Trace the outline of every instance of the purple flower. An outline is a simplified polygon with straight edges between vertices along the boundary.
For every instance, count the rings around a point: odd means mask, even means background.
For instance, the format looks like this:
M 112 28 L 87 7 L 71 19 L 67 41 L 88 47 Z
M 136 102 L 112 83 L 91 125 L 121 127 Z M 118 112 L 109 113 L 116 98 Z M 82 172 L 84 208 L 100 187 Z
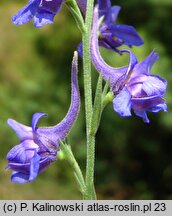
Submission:
M 124 24 L 116 24 L 116 19 L 117 21 L 118 14 L 121 8 L 118 6 L 111 6 L 111 1 L 109 0 L 97 0 L 98 4 L 98 9 L 99 21 L 103 16 L 103 20 L 97 30 L 99 34 L 98 43 L 99 41 L 99 46 L 115 51 L 121 54 L 121 51 L 117 49 L 119 47 L 124 44 L 129 46 L 129 47 L 142 45 L 144 42 L 140 36 L 139 36 L 134 27 Z M 83 54 L 83 46 L 81 41 L 78 46 L 78 52 L 80 57 L 82 58 Z
M 151 68 L 158 59 L 159 55 L 153 51 L 146 59 L 139 63 L 138 63 L 135 55 L 131 52 L 127 50 L 120 51 L 130 53 L 130 62 L 128 67 L 115 68 L 111 67 L 105 63 L 101 56 L 99 51 L 97 31 L 98 29 L 98 11 L 95 7 L 91 37 L 91 51 L 90 49 L 93 64 L 96 68 L 102 75 L 105 80 L 110 79 L 110 83 L 111 89 L 116 96 L 113 100 L 113 107 L 116 112 L 123 117 L 127 117 L 131 116 L 131 109 L 133 109 L 136 115 L 143 118 L 144 122 L 150 123 L 146 113 L 147 111 L 152 112 L 159 112 L 160 110 L 167 111 L 167 106 L 163 97 L 166 91 L 167 83 L 165 80 L 156 75 L 150 75 Z
M 25 24 L 29 22 L 33 17 L 34 21 L 34 26 L 38 28 L 43 26 L 47 24 L 52 24 L 53 22 L 54 16 L 58 13 L 60 9 L 62 4 L 63 4 L 64 0 L 30 0 L 28 4 L 17 13 L 18 14 L 13 15 L 12 20 L 14 24 L 19 25 Z
M 87 0 L 76 0 L 77 3 L 79 7 L 84 15 L 86 14 Z
M 124 44 L 129 46 L 130 48 L 133 44 L 135 46 L 139 46 L 143 44 L 144 43 L 141 37 L 139 36 L 134 27 L 128 25 L 122 24 L 116 24 L 116 19 L 117 21 L 118 14 L 121 8 L 118 6 L 111 6 L 111 1 L 109 0 L 98 0 L 98 4 L 99 18 L 104 17 L 99 29 L 100 33 L 99 40 L 99 45 L 108 49 L 114 50 L 115 51 L 120 52 L 117 48 L 122 45 Z
M 58 151 L 60 150 L 59 141 L 63 141 L 68 134 L 74 123 L 77 117 L 79 111 L 80 105 L 80 100 L 78 84 L 77 71 L 77 54 L 76 52 L 73 59 L 72 68 L 72 82 L 71 104 L 68 112 L 64 119 L 58 124 L 52 127 L 37 127 L 37 124 L 42 117 L 47 115 L 43 113 L 35 113 L 32 118 L 31 128 L 22 124 L 12 119 L 8 119 L 8 124 L 16 133 L 20 140 L 20 144 L 12 148 L 7 155 L 8 164 L 7 169 L 13 170 L 11 178 L 11 182 L 24 183 L 34 181 L 37 175 L 47 169 L 52 162 L 56 161 Z

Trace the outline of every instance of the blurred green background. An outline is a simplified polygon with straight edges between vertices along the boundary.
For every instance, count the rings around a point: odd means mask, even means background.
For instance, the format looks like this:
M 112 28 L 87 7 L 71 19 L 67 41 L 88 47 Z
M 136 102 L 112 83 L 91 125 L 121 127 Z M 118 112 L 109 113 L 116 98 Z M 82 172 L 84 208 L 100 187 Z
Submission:
M 4 171 L 7 164 L 5 157 L 8 151 L 15 145 L 19 143 L 17 136 L 6 124 L 7 118 L 12 118 L 24 124 L 30 125 L 32 114 L 38 111 L 48 113 L 48 118 L 44 118 L 39 125 L 44 126 L 57 124 L 65 115 L 70 103 L 70 72 L 71 62 L 73 53 L 81 39 L 81 35 L 68 9 L 64 5 L 59 15 L 55 17 L 55 24 L 46 26 L 40 29 L 34 29 L 32 23 L 22 26 L 14 26 L 11 22 L 11 16 L 28 2 L 21 0 L 11 1 L 1 0 L 0 7 L 0 166 L 0 199 L 80 199 L 72 172 L 67 162 L 63 160 L 59 160 L 37 178 L 35 182 L 23 185 L 16 184 L 10 182 L 10 171 Z M 172 136 L 172 60 L 172 47 L 171 43 L 172 35 L 172 0 L 146 0 L 142 1 L 136 0 L 116 0 L 112 3 L 122 6 L 118 22 L 133 25 L 138 31 L 145 41 L 144 46 L 131 49 L 141 62 L 155 47 L 161 57 L 154 66 L 152 72 L 158 74 L 168 80 L 168 87 L 166 96 L 169 113 L 148 114 L 151 121 L 150 125 L 143 123 L 141 119 L 133 115 L 132 118 L 123 118 L 114 113 L 111 104 L 106 107 L 103 114 L 100 128 L 97 135 L 95 175 L 96 188 L 99 199 L 172 199 L 172 148 L 171 144 Z M 85 170 L 85 142 L 84 107 L 82 102 L 81 110 L 79 117 L 68 138 L 72 146 L 73 151 L 83 170 Z M 103 57 L 110 64 L 116 66 L 127 64 L 127 56 L 121 57 L 114 53 L 101 49 Z M 82 61 L 80 61 L 80 69 L 79 78 L 81 94 L 83 102 L 83 88 Z M 97 78 L 97 73 L 93 71 L 94 85 Z

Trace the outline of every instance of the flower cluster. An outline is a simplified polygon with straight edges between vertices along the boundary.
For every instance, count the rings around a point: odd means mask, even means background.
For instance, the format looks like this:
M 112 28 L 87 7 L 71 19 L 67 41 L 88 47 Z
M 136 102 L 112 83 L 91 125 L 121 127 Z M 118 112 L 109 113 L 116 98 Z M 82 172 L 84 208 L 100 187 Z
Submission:
M 112 6 L 110 0 L 97 0 L 97 4 L 95 7 L 92 23 L 90 43 L 88 48 L 91 56 L 90 64 L 85 70 L 91 66 L 91 61 L 97 70 L 105 80 L 109 80 L 112 93 L 113 93 L 113 105 L 114 111 L 123 117 L 128 117 L 132 115 L 132 109 L 137 116 L 142 118 L 144 122 L 149 123 L 147 112 L 151 112 L 156 113 L 162 110 L 167 112 L 167 106 L 164 97 L 168 83 L 162 78 L 156 75 L 151 75 L 151 69 L 153 65 L 157 60 L 159 55 L 153 50 L 147 58 L 139 63 L 136 57 L 128 48 L 143 45 L 144 42 L 135 29 L 135 28 L 129 25 L 116 23 L 119 12 L 121 8 L 118 6 Z M 12 148 L 7 155 L 8 164 L 7 168 L 13 171 L 11 178 L 12 182 L 24 183 L 33 181 L 42 172 L 49 167 L 50 164 L 56 161 L 58 152 L 61 149 L 59 143 L 65 139 L 73 125 L 77 117 L 80 107 L 80 99 L 78 83 L 77 52 L 75 52 L 72 64 L 71 92 L 71 104 L 68 112 L 63 120 L 58 124 L 52 127 L 38 127 L 37 124 L 42 117 L 47 115 L 39 112 L 35 113 L 32 118 L 31 127 L 22 124 L 12 119 L 8 119 L 8 124 L 16 133 L 20 140 L 20 144 Z M 13 16 L 12 20 L 14 24 L 19 25 L 29 23 L 33 18 L 34 22 L 34 26 L 38 28 L 53 22 L 55 15 L 59 13 L 63 3 L 70 2 L 73 7 L 72 9 L 76 19 L 84 18 L 77 23 L 85 24 L 87 20 L 85 18 L 87 11 L 87 0 L 30 0 L 26 6 Z M 102 58 L 99 51 L 100 46 L 120 54 L 126 53 L 130 59 L 128 65 L 120 68 L 110 67 Z M 79 49 L 79 53 L 82 57 L 82 45 L 80 42 Z M 122 45 L 128 45 L 126 50 L 121 49 Z M 78 16 L 77 12 L 80 8 L 81 12 Z M 80 28 L 82 30 L 86 32 L 87 28 Z M 92 100 L 88 106 L 92 107 Z M 91 82 L 89 84 L 86 88 L 90 88 Z M 95 111 L 89 115 L 92 117 Z M 89 124 L 92 120 L 88 119 Z M 78 10 L 74 11 L 76 7 L 76 5 Z M 88 33 L 88 41 L 90 36 Z M 93 108 L 102 106 L 95 106 Z

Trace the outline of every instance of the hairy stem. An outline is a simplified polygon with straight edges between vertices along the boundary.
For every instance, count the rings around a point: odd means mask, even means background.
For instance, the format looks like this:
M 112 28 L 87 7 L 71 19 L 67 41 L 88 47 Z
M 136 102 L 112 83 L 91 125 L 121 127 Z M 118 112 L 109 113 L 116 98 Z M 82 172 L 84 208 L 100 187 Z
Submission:
M 92 95 L 91 74 L 91 68 L 90 47 L 90 38 L 92 21 L 93 13 L 94 0 L 88 0 L 87 3 L 87 7 L 85 19 L 85 31 L 83 34 L 83 58 L 84 78 L 84 84 L 85 104 L 86 121 L 87 149 L 87 155 L 86 176 L 86 190 L 84 195 L 84 199 L 96 199 L 95 195 L 94 184 L 94 172 L 95 152 L 95 136 L 90 134 L 91 126 L 91 121 L 93 109 L 92 106 Z

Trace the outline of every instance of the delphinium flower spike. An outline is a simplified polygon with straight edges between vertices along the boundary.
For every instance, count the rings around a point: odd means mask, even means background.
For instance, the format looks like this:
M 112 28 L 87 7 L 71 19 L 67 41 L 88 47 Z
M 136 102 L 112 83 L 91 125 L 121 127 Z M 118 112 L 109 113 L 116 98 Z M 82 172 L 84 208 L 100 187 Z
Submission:
M 32 118 L 31 128 L 22 124 L 12 119 L 8 119 L 8 124 L 16 133 L 20 140 L 20 144 L 12 148 L 7 155 L 8 164 L 7 169 L 13 170 L 11 178 L 11 182 L 24 183 L 34 181 L 37 175 L 47 169 L 52 162 L 56 161 L 58 151 L 60 150 L 59 141 L 63 141 L 68 134 L 74 123 L 77 117 L 79 111 L 80 105 L 80 100 L 78 84 L 78 79 L 77 75 L 78 71 L 77 66 L 77 52 L 75 52 L 72 64 L 72 75 L 71 90 L 72 88 L 71 97 L 71 102 L 69 110 L 67 114 L 63 120 L 58 124 L 52 127 L 37 127 L 38 122 L 42 117 L 47 115 L 43 113 L 35 113 Z
M 43 26 L 47 24 L 52 24 L 53 22 L 54 17 L 60 10 L 62 5 L 65 0 L 30 0 L 26 6 L 20 10 L 19 10 L 17 14 L 13 15 L 12 20 L 14 24 L 19 25 L 25 24 L 29 22 L 33 19 L 34 19 L 34 26 L 38 28 Z
M 147 116 L 146 111 L 153 112 L 159 112 L 160 110 L 167 111 L 167 106 L 165 101 L 163 97 L 166 91 L 167 83 L 164 79 L 156 75 L 150 75 L 151 68 L 158 59 L 159 55 L 153 51 L 146 59 L 139 63 L 137 62 L 137 58 L 132 52 L 127 50 L 123 50 L 122 52 L 127 52 L 130 56 L 130 62 L 128 67 L 116 68 L 111 67 L 105 63 L 99 52 L 98 37 L 97 33 L 98 29 L 98 10 L 96 6 L 95 8 L 92 28 L 91 39 L 91 50 L 90 50 L 93 63 L 98 72 L 100 72 L 105 80 L 110 79 L 110 83 L 111 89 L 114 94 L 115 98 L 113 100 L 113 107 L 116 112 L 123 117 L 127 117 L 131 116 L 131 109 L 133 109 L 136 115 L 142 118 L 144 122 L 149 123 L 149 120 Z

